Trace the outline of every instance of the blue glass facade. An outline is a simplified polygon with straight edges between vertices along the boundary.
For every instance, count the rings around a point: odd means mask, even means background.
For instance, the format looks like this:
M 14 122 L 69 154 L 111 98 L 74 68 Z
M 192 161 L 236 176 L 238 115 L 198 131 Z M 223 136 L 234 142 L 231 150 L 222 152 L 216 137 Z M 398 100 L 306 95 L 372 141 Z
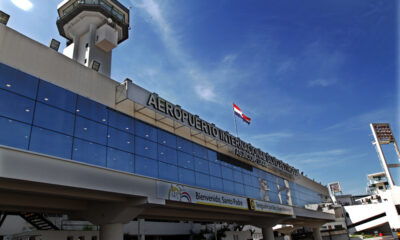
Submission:
M 256 168 L 250 166 L 242 167 L 229 161 L 224 160 L 214 151 L 125 115 L 89 99 L 0 63 L 0 144 L 72 160 L 121 171 L 223 192 L 283 204 L 290 204 L 290 198 L 293 205 L 302 206 L 306 204 L 322 202 L 321 197 L 318 193 L 295 183 Z

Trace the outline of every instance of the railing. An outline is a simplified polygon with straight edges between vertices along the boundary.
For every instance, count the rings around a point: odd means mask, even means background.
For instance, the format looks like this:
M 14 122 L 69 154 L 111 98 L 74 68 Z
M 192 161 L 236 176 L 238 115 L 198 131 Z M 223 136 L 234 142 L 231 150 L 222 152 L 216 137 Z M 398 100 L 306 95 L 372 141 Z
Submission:
M 93 5 L 102 7 L 103 8 L 108 12 L 109 12 L 117 18 L 122 22 L 125 23 L 125 15 L 120 11 L 113 6 L 111 4 L 104 0 L 76 0 L 69 6 L 65 9 L 63 11 L 63 16 L 59 16 L 62 17 L 67 15 L 70 13 L 76 8 L 81 5 L 84 5 L 93 6 Z

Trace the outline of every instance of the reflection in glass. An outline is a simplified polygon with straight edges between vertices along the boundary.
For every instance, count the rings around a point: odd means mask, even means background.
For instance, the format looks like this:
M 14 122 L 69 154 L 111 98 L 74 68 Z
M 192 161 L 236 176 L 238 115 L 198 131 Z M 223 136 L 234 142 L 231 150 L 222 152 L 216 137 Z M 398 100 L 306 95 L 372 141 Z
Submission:
M 0 89 L 0 116 L 7 117 L 16 120 L 31 124 L 32 123 L 34 108 L 34 101 L 25 97 Z
M 3 145 L 17 148 L 26 149 L 28 148 L 30 131 L 31 131 L 31 126 L 11 119 L 0 117 L 0 144 Z
M 29 150 L 37 152 L 68 159 L 71 159 L 72 141 L 72 137 L 67 135 L 62 134 L 40 128 L 36 127 L 32 127 L 32 132 L 30 146 Z
M 126 152 L 111 148 L 107 148 L 107 167 L 112 169 L 119 170 L 132 173 L 134 172 L 134 155 Z
M 78 139 L 74 139 L 73 150 L 73 154 L 72 159 L 78 161 L 104 167 L 106 166 L 106 147 L 98 144 Z
M 135 160 L 135 172 L 142 175 L 157 178 L 158 176 L 158 162 L 155 160 L 139 156 L 136 155 Z

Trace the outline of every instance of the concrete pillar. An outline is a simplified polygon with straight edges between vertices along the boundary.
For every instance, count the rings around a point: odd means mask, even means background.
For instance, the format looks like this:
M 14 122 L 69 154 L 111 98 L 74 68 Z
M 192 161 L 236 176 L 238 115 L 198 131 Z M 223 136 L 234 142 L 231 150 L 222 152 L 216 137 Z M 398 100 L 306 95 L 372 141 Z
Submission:
M 79 52 L 79 48 L 80 40 L 79 42 L 80 37 L 76 35 L 74 36 L 73 37 L 73 41 L 74 47 L 73 52 L 72 59 L 77 61 L 78 59 Z
M 116 223 L 114 224 L 105 224 L 100 226 L 100 233 L 99 231 L 100 240 L 123 240 L 124 231 L 123 230 L 123 224 L 121 223 Z
M 291 235 L 292 234 L 285 234 L 284 236 L 284 240 L 292 240 Z
M 314 240 L 322 240 L 321 233 L 320 234 L 320 229 L 319 227 L 316 227 L 312 228 Z
M 138 239 L 142 240 L 145 240 L 145 219 L 138 219 L 138 235 L 141 237 Z
M 266 227 L 262 227 L 262 230 L 263 240 L 274 240 L 274 235 L 273 231 L 272 226 L 268 226 Z

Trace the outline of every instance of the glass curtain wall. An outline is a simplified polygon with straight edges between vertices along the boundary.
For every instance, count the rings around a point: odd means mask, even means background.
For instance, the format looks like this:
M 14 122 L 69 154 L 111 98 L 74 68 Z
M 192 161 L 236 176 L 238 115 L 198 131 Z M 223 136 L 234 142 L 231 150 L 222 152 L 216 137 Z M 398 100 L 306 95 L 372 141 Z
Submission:
M 116 111 L 94 101 L 0 63 L 0 144 L 11 147 L 27 150 L 44 154 L 130 173 L 184 184 L 281 204 L 300 206 L 313 203 L 322 203 L 321 196 L 312 190 L 249 165 L 243 167 L 243 163 L 239 164 L 231 164 L 237 160 L 218 154 L 214 151 L 180 137 L 152 126 Z M 227 158 L 231 161 L 222 160 Z

